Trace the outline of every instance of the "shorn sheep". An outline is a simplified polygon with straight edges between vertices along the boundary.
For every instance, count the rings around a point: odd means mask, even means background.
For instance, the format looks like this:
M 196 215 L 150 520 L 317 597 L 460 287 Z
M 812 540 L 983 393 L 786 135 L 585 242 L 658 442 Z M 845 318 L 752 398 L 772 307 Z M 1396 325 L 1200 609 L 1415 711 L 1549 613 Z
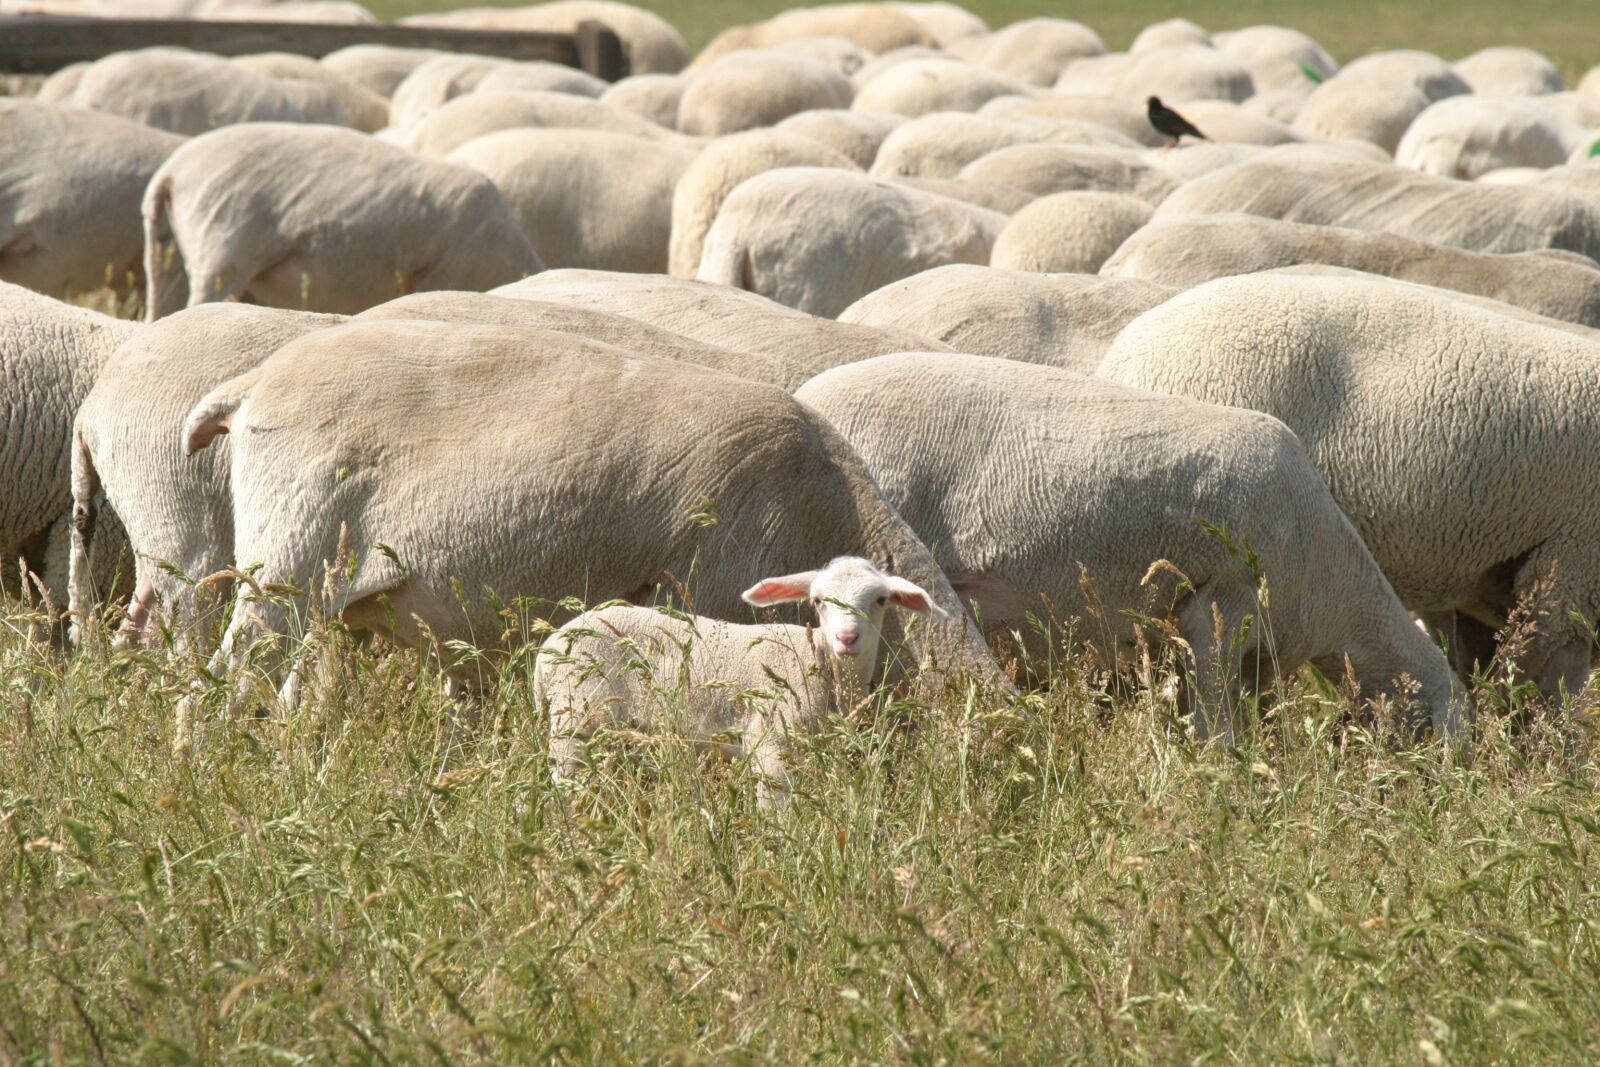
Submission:
M 585 743 L 601 725 L 650 727 L 680 716 L 680 726 L 698 745 L 715 745 L 730 758 L 748 757 L 758 774 L 758 800 L 764 809 L 786 801 L 791 779 L 784 760 L 790 737 L 815 729 L 845 694 L 866 692 L 877 669 L 882 624 L 890 605 L 918 613 L 942 612 L 922 588 L 903 578 L 887 574 L 861 557 L 838 557 L 821 569 L 764 579 L 741 595 L 758 608 L 809 600 L 818 617 L 816 627 L 779 623 L 743 625 L 631 605 L 612 605 L 582 614 L 552 634 L 541 648 L 535 675 L 535 699 L 549 708 L 550 750 L 555 778 L 568 780 L 583 763 Z

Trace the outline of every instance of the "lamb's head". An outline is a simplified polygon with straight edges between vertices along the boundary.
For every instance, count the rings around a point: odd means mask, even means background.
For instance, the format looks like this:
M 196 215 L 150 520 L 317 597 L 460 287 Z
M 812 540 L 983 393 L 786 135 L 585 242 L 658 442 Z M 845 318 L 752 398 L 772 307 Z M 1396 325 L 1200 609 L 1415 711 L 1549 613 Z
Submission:
M 825 647 L 862 683 L 869 682 L 876 668 L 882 624 L 890 604 L 915 612 L 945 614 L 923 589 L 906 579 L 884 573 L 869 561 L 859 557 L 838 557 L 822 569 L 764 579 L 743 594 L 743 600 L 755 606 L 767 606 L 810 599 L 817 616 Z

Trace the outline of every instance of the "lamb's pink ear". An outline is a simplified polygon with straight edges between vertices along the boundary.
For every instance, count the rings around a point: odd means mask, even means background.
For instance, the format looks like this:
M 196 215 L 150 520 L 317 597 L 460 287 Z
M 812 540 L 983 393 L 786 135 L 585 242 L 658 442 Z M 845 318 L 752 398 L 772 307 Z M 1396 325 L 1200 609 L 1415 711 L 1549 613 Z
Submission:
M 931 612 L 941 617 L 948 617 L 948 613 L 932 601 L 931 597 L 921 588 L 908 580 L 895 576 L 890 576 L 891 603 L 908 610 L 924 613 Z
M 780 577 L 765 578 L 741 595 L 747 603 L 760 607 L 805 600 L 809 595 L 810 588 L 818 575 L 818 571 L 807 571 Z

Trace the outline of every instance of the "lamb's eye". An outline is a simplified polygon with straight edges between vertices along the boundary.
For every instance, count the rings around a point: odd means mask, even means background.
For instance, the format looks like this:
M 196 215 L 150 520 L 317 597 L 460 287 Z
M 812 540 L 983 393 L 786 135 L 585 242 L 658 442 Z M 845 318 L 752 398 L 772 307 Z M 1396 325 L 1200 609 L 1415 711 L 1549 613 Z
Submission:
M 885 606 L 887 602 L 887 597 L 881 595 L 876 598 L 876 606 Z
M 822 602 L 820 597 L 813 597 L 812 602 L 814 607 L 820 607 Z

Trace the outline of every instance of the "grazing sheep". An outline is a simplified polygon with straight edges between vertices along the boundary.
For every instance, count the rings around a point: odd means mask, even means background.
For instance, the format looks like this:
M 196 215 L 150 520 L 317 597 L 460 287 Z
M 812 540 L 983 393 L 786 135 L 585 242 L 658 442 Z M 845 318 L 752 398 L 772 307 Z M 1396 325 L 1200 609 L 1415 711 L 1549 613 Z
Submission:
M 1158 206 L 1156 219 L 1189 214 L 1244 213 L 1295 222 L 1387 232 L 1411 239 L 1483 252 L 1514 252 L 1562 248 L 1593 258 L 1600 253 L 1600 207 L 1566 195 L 1537 188 L 1483 185 L 1441 178 L 1390 165 L 1338 160 L 1322 155 L 1297 159 L 1277 149 L 1264 157 L 1225 168 L 1186 183 Z
M 1166 139 L 1148 123 L 1145 107 L 1110 95 L 1091 93 L 1065 93 L 1057 91 L 1043 96 L 1028 98 L 997 98 L 980 109 L 980 115 L 1020 120 L 1039 119 L 1085 122 L 1108 129 L 1126 140 L 1112 143 L 1125 147 L 1143 146 L 1160 147 Z
M 1016 144 L 995 150 L 966 165 L 959 174 L 962 179 L 1012 186 L 1041 197 L 1076 190 L 1116 193 L 1137 197 L 1152 205 L 1159 204 L 1179 185 L 1159 164 L 1153 163 L 1137 150 L 1108 147 L 1046 143 Z
M 937 46 L 938 38 L 916 15 L 887 4 L 852 2 L 786 10 L 769 19 L 749 25 L 731 27 L 718 34 L 695 58 L 693 67 L 703 67 L 723 55 L 737 50 L 768 48 L 786 41 L 804 37 L 835 36 L 849 40 L 868 53 L 878 54 L 909 46 Z
M 401 82 L 423 63 L 446 54 L 435 50 L 371 44 L 358 44 L 339 49 L 322 57 L 319 62 L 330 70 L 352 81 L 384 99 L 391 99 Z
M 1548 58 L 1531 49 L 1519 47 L 1491 47 L 1476 52 L 1455 63 L 1452 68 L 1469 86 L 1473 93 L 1530 96 L 1562 92 L 1563 84 L 1560 74 Z
M 1132 55 L 1122 52 L 1080 59 L 1068 65 L 1057 80 L 1053 88 L 1057 94 L 1076 95 L 1107 95 L 1120 96 L 1119 85 L 1122 76 L 1133 67 L 1136 60 Z
M 1180 47 L 1211 47 L 1213 43 L 1209 33 L 1193 21 L 1182 18 L 1173 18 L 1146 26 L 1137 34 L 1129 48 L 1129 54 L 1139 54 L 1161 49 Z
M 1495 169 L 1514 166 L 1549 167 L 1563 164 L 1584 134 L 1583 129 L 1542 106 L 1536 99 L 1472 94 L 1448 98 L 1431 105 L 1414 119 L 1395 149 L 1396 164 L 1440 176 L 1470 180 Z
M 902 116 L 838 109 L 827 109 L 802 112 L 784 119 L 776 125 L 775 129 L 809 138 L 846 157 L 863 169 L 871 167 L 883 142 L 891 132 L 906 121 Z
M 446 53 L 420 63 L 395 88 L 390 99 L 390 119 L 392 127 L 400 131 L 408 131 L 427 114 L 457 98 L 469 93 L 490 73 L 507 64 L 505 60 L 483 56 Z
M 849 79 L 872 58 L 852 42 L 838 36 L 814 36 L 791 39 L 769 47 L 766 51 L 799 57 L 819 62 Z
M 486 289 L 543 268 L 503 197 L 487 178 L 466 168 L 424 158 L 354 131 L 339 128 L 260 123 L 226 128 L 196 138 L 176 150 L 153 177 L 143 203 L 149 319 L 154 320 L 181 307 L 246 295 L 269 306 L 352 313 L 408 291 L 445 288 Z M 187 295 L 169 261 L 180 257 L 189 282 Z
M 948 48 L 956 42 L 969 37 L 987 34 L 990 28 L 983 19 L 967 9 L 946 0 L 892 0 L 889 7 L 912 16 L 933 35 L 935 45 L 940 48 Z
M 632 72 L 636 74 L 677 73 L 689 62 L 689 49 L 682 35 L 665 19 L 651 11 L 615 0 L 555 0 L 530 6 L 469 8 L 411 16 L 402 20 L 403 24 L 448 26 L 470 29 L 531 31 L 572 34 L 583 21 L 599 21 L 616 33 L 622 44 Z
M 571 129 L 511 129 L 476 138 L 451 153 L 447 162 L 479 171 L 491 179 L 504 196 L 541 262 L 549 266 L 657 273 L 667 269 L 675 184 L 694 157 L 689 152 L 664 144 L 608 132 Z
M 573 336 L 534 329 L 422 322 L 358 322 L 306 335 L 280 349 L 260 367 L 213 390 L 191 413 L 182 432 L 192 453 L 227 431 L 233 438 L 234 558 L 264 583 L 317 579 L 294 607 L 303 612 L 312 598 L 356 632 L 377 631 L 444 649 L 457 642 L 492 652 L 504 625 L 494 595 L 648 602 L 673 575 L 690 582 L 698 612 L 725 619 L 742 610 L 740 575 L 788 572 L 808 561 L 850 551 L 866 553 L 921 586 L 951 618 L 918 630 L 916 647 L 943 669 L 993 675 L 993 661 L 925 547 L 886 503 L 855 455 L 827 423 L 780 390 L 695 365 L 639 355 Z M 287 610 L 245 587 L 214 665 L 237 667 L 258 634 L 286 634 Z M 338 582 L 323 585 L 324 564 L 347 551 L 353 563 Z M 300 675 L 291 671 L 284 696 L 294 703 Z M 696 520 L 711 508 L 718 521 Z
M 1132 279 L 1109 279 L 1079 274 L 1039 274 L 968 265 L 950 265 L 894 282 L 861 298 L 840 314 L 838 322 L 901 331 L 932 338 L 960 351 L 1092 373 L 1124 326 L 1174 294 L 1171 288 Z
M 1181 45 L 1131 53 L 1132 60 L 1116 79 L 1111 93 L 1135 101 L 1155 94 L 1175 103 L 1204 99 L 1241 101 L 1254 94 L 1255 88 L 1248 68 L 1225 53 L 1208 46 Z
M 651 74 L 631 76 L 616 82 L 600 96 L 601 102 L 636 115 L 667 129 L 675 129 L 682 95 L 688 86 L 688 79 L 680 75 Z
M 1215 280 L 1174 298 L 1127 326 L 1097 371 L 1110 380 L 1273 414 L 1297 432 L 1331 491 L 1408 607 L 1437 617 L 1455 615 L 1453 647 L 1463 668 L 1487 663 L 1514 603 L 1537 592 L 1547 613 L 1517 661 L 1546 694 L 1578 693 L 1590 672 L 1592 642 L 1583 622 L 1600 614 L 1599 487 L 1591 458 L 1600 444 L 1600 386 L 1594 374 L 1600 343 L 1448 299 L 1410 285 L 1366 278 L 1253 275 Z
M 1471 92 L 1470 87 L 1438 57 L 1419 52 L 1402 51 L 1378 53 L 1358 59 L 1310 92 L 1295 117 L 1295 125 L 1311 135 L 1332 139 L 1357 139 L 1372 142 L 1392 155 L 1412 122 L 1430 105 L 1446 98 Z
M 856 173 L 828 168 L 792 167 L 765 172 L 740 184 L 728 195 L 706 236 L 697 278 L 749 290 L 809 313 L 832 317 L 863 295 L 895 280 L 950 262 L 987 263 L 1006 216 L 973 205 Z
M 427 114 L 405 132 L 399 143 L 425 156 L 444 158 L 472 140 L 506 130 L 537 129 L 568 129 L 606 132 L 685 149 L 700 143 L 614 105 L 568 93 L 519 91 L 475 92 L 454 99 Z
M 768 127 L 789 116 L 812 109 L 850 107 L 855 90 L 846 75 L 816 60 L 772 50 L 732 52 L 693 72 L 681 97 L 676 125 L 683 133 L 713 137 L 760 127 Z
M 1316 41 L 1300 31 L 1278 26 L 1260 25 L 1215 35 L 1213 41 L 1216 48 L 1248 67 L 1257 94 L 1267 91 L 1312 87 L 1336 74 L 1339 66 Z
M 672 195 L 670 252 L 667 272 L 677 277 L 694 277 L 699 267 L 705 237 L 728 195 L 746 179 L 773 169 L 796 166 L 832 167 L 857 172 L 856 164 L 814 140 L 780 129 L 760 129 L 719 137 L 699 153 L 684 169 Z
M 1142 199 L 1117 193 L 1089 191 L 1069 191 L 1041 197 L 1015 213 L 996 240 L 989 263 L 992 267 L 1018 271 L 1092 274 L 1138 230 L 1150 221 L 1154 208 Z
M 344 321 L 341 317 L 223 303 L 187 309 L 144 328 L 124 341 L 108 360 L 78 408 L 72 431 L 70 503 L 73 516 L 70 603 L 77 628 L 97 601 L 89 555 L 103 572 L 102 556 L 115 557 L 116 542 L 106 546 L 96 530 L 100 495 L 121 521 L 134 556 L 134 591 L 116 636 L 118 645 L 136 644 L 158 633 L 159 624 L 168 624 L 181 647 L 196 640 L 203 596 L 195 583 L 233 565 L 232 497 L 229 486 L 229 448 L 224 445 L 193 457 L 185 456 L 178 430 L 190 409 L 213 387 L 252 368 L 294 337 Z
M 183 139 L 139 123 L 96 112 L 19 100 L 0 100 L 0 140 L 7 148 L 0 156 L 0 279 L 61 299 L 109 285 L 123 294 L 142 285 L 143 237 L 139 205 L 150 178 Z
M 944 57 L 913 59 L 899 63 L 861 85 L 851 106 L 856 110 L 897 114 L 912 118 L 943 112 L 972 112 L 995 97 L 1024 94 L 1028 91 L 1024 84 L 990 70 L 961 61 Z
M 1244 110 L 1241 105 L 1229 101 L 1215 100 L 1202 100 L 1184 104 L 1183 116 L 1200 127 L 1210 141 L 1218 143 L 1253 144 L 1267 147 L 1308 141 L 1308 136 L 1283 122 Z
M 1248 215 L 1221 214 L 1166 217 L 1136 232 L 1100 269 L 1103 275 L 1134 278 L 1187 289 L 1219 277 L 1246 274 L 1304 263 L 1328 264 L 1474 294 L 1513 304 L 1545 316 L 1600 328 L 1600 272 L 1591 265 L 1567 262 L 1542 252 L 1491 254 L 1429 244 L 1386 233 L 1302 224 Z
M 1352 669 L 1363 690 L 1411 703 L 1405 676 L 1418 686 L 1415 703 L 1444 738 L 1465 742 L 1467 700 L 1440 651 L 1418 630 L 1289 428 L 1269 417 L 1126 388 L 1067 371 L 978 356 L 906 353 L 826 371 L 797 391 L 797 397 L 832 422 L 860 455 L 888 500 L 932 549 L 957 590 L 991 631 L 1014 634 L 1037 662 L 1048 663 L 1063 638 L 1091 647 L 1109 668 L 1138 662 L 1140 632 L 1130 615 L 1171 619 L 1187 662 L 1183 702 L 1201 736 L 1231 736 L 1230 712 L 1240 689 L 1257 689 L 1308 661 L 1336 679 Z M 1071 627 L 1068 633 L 1041 634 L 1029 616 Z
M 57 608 L 67 604 L 69 532 L 71 524 L 70 464 L 73 417 L 99 372 L 119 344 L 139 329 L 136 325 L 62 303 L 22 287 L 0 282 L 0 453 L 0 569 L 7 594 L 16 590 L 18 562 L 41 581 Z M 115 543 L 106 554 L 109 563 L 116 563 Z
M 610 83 L 579 69 L 547 61 L 509 63 L 498 67 L 485 74 L 472 91 L 478 93 L 511 91 L 534 92 L 554 92 L 599 99 L 608 88 Z
M 925 116 L 899 124 L 884 140 L 869 171 L 874 177 L 893 178 L 915 176 L 951 179 L 960 175 L 963 167 L 998 149 L 1021 144 L 1053 143 L 1132 148 L 1136 145 L 1097 123 L 1068 119 L 1009 119 L 993 116 L 950 113 Z
M 232 61 L 235 65 L 260 75 L 280 81 L 299 82 L 323 87 L 334 96 L 345 116 L 347 125 L 364 132 L 376 132 L 389 124 L 389 112 L 387 100 L 311 58 L 282 52 L 269 52 L 237 57 Z
M 868 691 L 876 675 L 882 624 L 890 605 L 921 613 L 939 610 L 929 595 L 915 583 L 887 574 L 861 557 L 838 557 L 820 569 L 764 579 L 743 593 L 744 601 L 759 608 L 809 600 L 819 619 L 816 627 L 777 623 L 742 625 L 626 604 L 585 612 L 549 636 L 539 651 L 533 682 L 535 705 L 548 709 L 551 759 L 556 780 L 569 779 L 583 763 L 585 743 L 601 725 L 643 727 L 674 724 L 701 746 L 716 746 L 729 758 L 748 758 L 759 775 L 757 800 L 764 810 L 784 803 L 791 781 L 785 762 L 790 738 L 816 730 L 829 714 L 850 710 L 842 701 Z M 736 732 L 736 741 L 717 744 L 719 737 Z
M 326 86 L 300 80 L 279 80 L 258 74 L 226 59 L 173 48 L 155 48 L 111 54 L 86 68 L 62 103 L 110 113 L 178 134 L 193 135 L 233 124 L 261 122 L 292 122 L 349 125 L 348 118 L 335 93 Z
M 943 349 L 939 342 L 907 330 L 840 323 L 789 308 L 754 293 L 695 280 L 653 275 L 616 274 L 596 271 L 558 270 L 549 271 L 494 290 L 497 295 L 548 301 L 617 314 L 723 348 L 787 358 L 815 368 L 813 373 L 839 364 L 895 351 Z
M 1037 199 L 1031 192 L 1010 186 L 956 178 L 903 177 L 895 180 L 897 184 L 950 198 L 1010 216 Z
M 947 54 L 935 48 L 920 46 L 908 46 L 890 50 L 873 56 L 850 77 L 857 91 L 884 72 L 901 63 L 919 59 L 940 58 L 948 58 Z
M 1081 23 L 1067 19 L 1043 17 L 1021 20 L 991 34 L 967 37 L 946 47 L 946 51 L 952 55 L 1024 83 L 1037 86 L 1053 86 L 1063 70 L 1075 60 L 1105 54 L 1106 48 L 1098 34 Z

